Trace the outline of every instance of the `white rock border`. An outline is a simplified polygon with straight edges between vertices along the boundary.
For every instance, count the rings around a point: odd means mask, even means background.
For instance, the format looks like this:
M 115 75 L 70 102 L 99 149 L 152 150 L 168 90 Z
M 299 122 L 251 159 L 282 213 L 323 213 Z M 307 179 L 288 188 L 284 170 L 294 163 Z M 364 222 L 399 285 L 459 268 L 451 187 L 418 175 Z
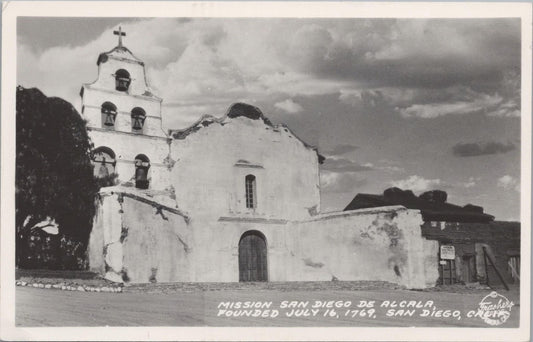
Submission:
M 96 286 L 80 285 L 68 284 L 64 282 L 55 284 L 35 282 L 16 281 L 16 286 L 22 286 L 38 288 L 50 289 L 54 289 L 66 291 L 94 292 L 101 292 L 122 293 L 124 289 L 120 286 Z

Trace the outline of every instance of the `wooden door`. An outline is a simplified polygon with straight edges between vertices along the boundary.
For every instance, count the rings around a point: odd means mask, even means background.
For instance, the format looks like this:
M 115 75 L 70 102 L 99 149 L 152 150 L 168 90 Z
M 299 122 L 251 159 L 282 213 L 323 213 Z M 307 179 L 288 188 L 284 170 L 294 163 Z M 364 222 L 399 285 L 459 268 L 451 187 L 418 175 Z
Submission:
M 256 231 L 249 231 L 242 235 L 239 244 L 239 281 L 245 282 L 252 281 L 268 281 L 267 262 L 267 250 L 266 241 L 263 235 Z
M 463 256 L 463 280 L 467 283 L 475 282 L 477 277 L 476 274 L 476 262 L 475 255 L 471 255 L 469 254 Z
M 455 284 L 456 282 L 456 273 L 455 260 L 445 260 L 445 264 L 443 265 L 439 265 L 439 269 L 440 277 L 442 284 L 442 285 L 446 285 Z

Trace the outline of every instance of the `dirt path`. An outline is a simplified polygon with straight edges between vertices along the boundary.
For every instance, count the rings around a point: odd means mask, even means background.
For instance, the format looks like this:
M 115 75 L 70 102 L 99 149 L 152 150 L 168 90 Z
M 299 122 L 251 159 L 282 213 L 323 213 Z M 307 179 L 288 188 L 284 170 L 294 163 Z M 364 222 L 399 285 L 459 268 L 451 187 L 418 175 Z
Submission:
M 76 292 L 18 287 L 16 291 L 16 321 L 18 326 L 215 326 L 392 326 L 453 326 L 490 327 L 481 318 L 466 318 L 468 311 L 476 310 L 482 298 L 491 291 L 480 291 L 476 293 L 419 292 L 402 290 L 372 291 L 288 291 L 265 290 L 261 291 L 238 290 L 177 292 L 171 293 L 96 293 Z M 258 302 L 263 308 L 261 314 L 271 317 L 226 317 L 230 304 L 221 304 L 247 301 Z M 384 308 L 384 301 L 403 301 L 418 301 L 427 307 L 415 309 L 413 314 L 395 312 L 400 316 L 388 317 L 387 313 L 393 304 Z M 308 301 L 307 308 L 299 307 L 310 316 L 289 316 L 291 309 L 281 307 L 281 301 L 293 301 L 302 306 Z M 365 318 L 354 312 L 361 301 L 371 301 L 375 301 L 373 318 L 368 317 L 368 307 Z M 316 302 L 343 301 L 344 306 L 351 302 L 348 308 L 335 309 L 334 313 L 326 308 L 311 308 Z M 421 316 L 425 309 L 430 313 L 435 313 L 439 310 L 459 310 L 462 318 Z M 509 320 L 499 327 L 517 327 L 519 320 L 519 305 L 514 305 Z M 518 304 L 518 293 L 501 293 L 511 300 Z M 258 312 L 251 310 L 252 315 Z M 234 308 L 234 313 L 240 311 Z

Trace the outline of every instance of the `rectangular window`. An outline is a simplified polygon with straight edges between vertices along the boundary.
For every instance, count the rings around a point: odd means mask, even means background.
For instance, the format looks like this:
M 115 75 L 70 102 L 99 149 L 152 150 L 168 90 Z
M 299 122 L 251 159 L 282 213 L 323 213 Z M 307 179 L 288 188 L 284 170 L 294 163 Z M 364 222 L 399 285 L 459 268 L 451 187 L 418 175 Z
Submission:
M 256 179 L 254 175 L 247 175 L 245 178 L 245 190 L 246 204 L 246 208 L 256 208 Z

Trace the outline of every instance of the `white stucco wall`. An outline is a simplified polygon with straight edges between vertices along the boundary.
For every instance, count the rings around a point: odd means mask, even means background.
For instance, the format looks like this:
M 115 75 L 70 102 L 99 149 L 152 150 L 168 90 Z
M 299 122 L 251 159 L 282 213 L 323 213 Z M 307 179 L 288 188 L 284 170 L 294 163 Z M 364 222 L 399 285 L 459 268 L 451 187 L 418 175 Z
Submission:
M 148 177 L 150 184 L 149 190 L 120 187 L 104 188 L 89 242 L 89 260 L 91 269 L 100 272 L 113 281 L 127 281 L 135 283 L 185 281 L 218 282 L 239 280 L 239 240 L 246 231 L 255 230 L 264 235 L 267 243 L 268 279 L 274 281 L 382 280 L 401 284 L 411 288 L 421 288 L 434 285 L 438 274 L 427 269 L 437 269 L 436 244 L 423 239 L 420 230 L 422 220 L 418 211 L 395 207 L 320 214 L 320 184 L 317 152 L 297 138 L 288 128 L 267 124 L 259 110 L 241 104 L 233 113 L 221 119 L 211 119 L 192 127 L 189 133 L 169 140 L 161 125 L 161 99 L 152 94 L 146 80 L 144 64 L 125 49 L 116 48 L 100 59 L 97 81 L 82 86 L 82 114 L 88 122 L 89 134 L 96 148 L 106 146 L 116 154 L 116 172 L 122 182 L 133 180 L 135 155 L 144 154 L 149 158 L 151 166 Z M 109 100 L 118 108 L 115 125 L 111 130 L 102 124 L 101 105 Z M 250 174 L 256 177 L 256 207 L 246 209 L 245 190 L 245 177 Z M 132 132 L 131 111 L 134 107 L 142 107 L 147 114 L 142 133 Z M 130 72 L 131 84 L 126 92 L 116 91 L 114 75 L 119 68 Z M 175 192 L 155 196 L 153 189 L 165 189 L 172 186 Z
M 130 53 L 117 48 L 105 54 L 108 56 L 107 60 L 102 60 L 98 66 L 98 80 L 93 85 L 103 89 L 115 89 L 115 79 L 114 75 L 118 69 L 125 69 L 130 74 L 131 82 L 127 93 L 131 95 L 142 95 L 149 89 L 146 80 L 144 64 Z
M 115 52 L 110 54 L 108 58 L 105 62 L 101 62 L 98 67 L 98 77 L 93 83 L 82 85 L 82 114 L 87 121 L 90 127 L 104 128 L 109 129 L 103 125 L 101 111 L 101 107 L 103 103 L 108 101 L 113 103 L 117 108 L 117 114 L 115 122 L 114 130 L 127 132 L 133 132 L 132 128 L 131 113 L 132 109 L 136 107 L 140 107 L 144 109 L 146 113 L 146 119 L 144 124 L 142 133 L 147 135 L 160 136 L 166 136 L 162 128 L 161 111 L 161 99 L 153 95 L 146 81 L 144 65 L 139 62 L 130 59 L 130 55 L 125 54 L 123 58 L 118 58 Z M 127 91 L 117 91 L 115 88 L 115 80 L 114 73 L 120 69 L 125 69 L 130 73 L 131 81 L 130 85 Z
M 82 85 L 82 115 L 88 121 L 89 135 L 95 148 L 104 147 L 110 148 L 116 155 L 116 164 L 115 171 L 120 182 L 134 181 L 135 170 L 134 161 L 137 155 L 143 154 L 149 158 L 151 166 L 148 175 L 150 189 L 166 189 L 169 185 L 169 165 L 165 163 L 169 154 L 169 140 L 161 125 L 161 99 L 153 95 L 146 81 L 144 64 L 126 50 L 116 48 L 110 52 L 103 54 L 108 57 L 101 60 L 98 66 L 98 78 L 92 83 Z M 114 127 L 103 126 L 101 107 L 104 102 L 111 102 L 118 108 Z M 142 132 L 136 132 L 132 130 L 131 110 L 136 107 L 141 107 L 146 111 L 146 118 Z M 115 72 L 120 69 L 125 69 L 130 73 L 131 83 L 127 91 L 116 91 L 115 86 Z
M 144 191 L 132 189 L 106 188 L 101 193 L 101 200 L 90 237 L 88 252 L 90 269 L 104 275 L 107 279 L 118 282 L 125 281 L 135 283 L 190 281 L 194 277 L 190 253 L 192 249 L 192 230 L 188 223 L 188 217 L 184 214 L 173 209 L 171 205 L 161 205 L 161 201 L 156 201 Z M 167 198 L 166 204 L 173 203 L 171 199 Z
M 91 269 L 106 274 L 109 279 L 117 279 L 118 275 L 125 272 L 129 282 L 170 282 L 175 281 L 198 282 L 239 282 L 239 240 L 246 231 L 256 230 L 265 236 L 267 248 L 268 281 L 329 281 L 336 279 L 341 281 L 360 280 L 387 281 L 403 285 L 409 288 L 423 288 L 435 285 L 438 274 L 430 270 L 437 270 L 437 245 L 421 236 L 420 227 L 422 220 L 419 212 L 401 207 L 390 207 L 324 214 L 302 221 L 291 221 L 236 217 L 221 217 L 215 221 L 192 217 L 185 213 L 161 209 L 162 215 L 158 211 L 158 202 L 150 198 L 150 203 L 126 196 L 121 201 L 117 191 L 104 197 L 90 239 L 89 253 Z M 129 189 L 135 194 L 137 190 Z
M 96 148 L 104 146 L 111 148 L 116 156 L 116 166 L 115 171 L 120 181 L 124 182 L 133 181 L 135 173 L 135 168 L 134 161 L 136 156 L 140 154 L 146 155 L 150 161 L 149 177 L 151 189 L 164 189 L 168 187 L 170 183 L 170 169 L 165 160 L 169 154 L 169 142 L 166 138 L 143 136 L 117 132 L 113 132 L 91 129 L 89 134 Z
M 160 113 L 161 101 L 150 97 L 140 96 L 131 96 L 126 93 L 117 91 L 113 88 L 109 89 L 105 88 L 100 88 L 98 84 L 84 85 L 84 89 L 82 101 L 82 114 L 87 121 L 89 126 L 112 130 L 127 132 L 138 134 L 132 128 L 131 112 L 133 108 L 140 107 L 144 109 L 146 113 L 146 117 L 143 128 L 142 134 L 154 136 L 166 136 L 162 128 L 162 123 Z M 117 114 L 114 127 L 110 128 L 103 125 L 103 121 L 101 111 L 101 105 L 106 102 L 112 102 L 117 108 Z
M 287 219 L 301 219 L 310 217 L 309 209 L 313 208 L 319 212 L 320 201 L 317 152 L 307 147 L 288 130 L 283 128 L 275 129 L 259 120 L 255 120 L 244 117 L 227 118 L 222 122 L 214 122 L 191 133 L 183 139 L 174 139 L 171 148 L 171 158 L 176 161 L 171 174 L 171 181 L 176 191 L 177 200 L 180 207 L 196 216 L 208 216 L 214 219 L 222 215 L 237 215 L 247 217 Z M 256 178 L 257 207 L 253 209 L 246 208 L 245 195 L 245 177 L 252 173 Z
M 437 269 L 437 246 L 422 237 L 420 227 L 423 222 L 419 212 L 401 207 L 385 207 L 381 208 L 323 214 L 304 221 L 291 221 L 267 220 L 260 222 L 239 218 L 224 218 L 210 225 L 206 223 L 194 227 L 196 249 L 205 250 L 198 258 L 196 281 L 226 281 L 230 282 L 239 280 L 238 246 L 240 238 L 246 231 L 253 230 L 261 232 L 266 237 L 268 260 L 268 281 L 330 281 L 334 279 L 347 281 L 354 280 L 366 280 L 387 281 L 400 284 L 410 288 L 423 288 L 434 285 L 439 275 L 426 269 Z

